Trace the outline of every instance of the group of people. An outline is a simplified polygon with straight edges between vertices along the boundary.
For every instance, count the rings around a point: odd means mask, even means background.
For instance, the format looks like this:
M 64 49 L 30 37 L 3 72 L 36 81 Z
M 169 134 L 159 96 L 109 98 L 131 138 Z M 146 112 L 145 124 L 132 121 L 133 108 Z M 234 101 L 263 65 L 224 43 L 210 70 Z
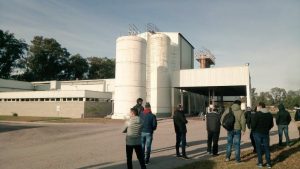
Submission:
M 241 160 L 240 153 L 241 136 L 245 134 L 246 126 L 250 131 L 250 137 L 253 148 L 253 153 L 257 154 L 258 161 L 257 166 L 262 168 L 263 164 L 262 156 L 264 152 L 267 164 L 267 168 L 271 168 L 270 145 L 270 130 L 274 127 L 273 116 L 266 107 L 265 103 L 261 102 L 252 110 L 249 106 L 244 113 L 241 109 L 241 102 L 237 100 L 223 113 L 219 113 L 218 109 L 212 107 L 206 116 L 207 140 L 207 153 L 213 156 L 218 156 L 218 144 L 221 127 L 222 125 L 227 131 L 227 136 L 226 157 L 225 161 L 230 161 L 231 159 L 232 146 L 234 146 L 235 156 L 235 161 L 240 164 Z M 142 105 L 143 99 L 139 98 L 137 101 L 137 105 L 130 109 L 130 117 L 126 124 L 124 132 L 126 135 L 126 143 L 127 165 L 128 169 L 132 169 L 132 157 L 133 151 L 134 149 L 142 169 L 146 169 L 146 165 L 149 164 L 153 134 L 157 127 L 157 120 L 155 115 L 151 111 L 150 103 L 146 102 L 145 109 Z M 175 148 L 177 157 L 185 159 L 189 159 L 186 153 L 186 137 L 187 129 L 186 124 L 188 123 L 182 105 L 179 104 L 173 115 L 173 119 L 176 136 L 176 143 Z M 276 115 L 276 123 L 278 127 L 279 145 L 283 146 L 282 138 L 284 133 L 286 140 L 286 146 L 290 146 L 288 127 L 292 119 L 289 113 L 281 103 L 278 107 L 279 111 Z M 300 138 L 300 107 L 296 104 L 295 122 L 296 120 L 299 132 L 299 140 Z
M 141 167 L 141 169 L 146 169 L 146 165 L 149 164 L 151 149 L 152 142 L 153 138 L 153 132 L 156 130 L 157 126 L 157 121 L 156 117 L 153 113 L 152 115 L 151 107 L 150 103 L 147 102 L 145 105 L 145 109 L 142 105 L 143 103 L 143 98 L 138 98 L 137 103 L 134 107 L 130 109 L 130 117 L 128 121 L 126 123 L 123 133 L 126 133 L 126 149 L 127 163 L 127 167 L 128 169 L 132 169 L 132 158 L 133 150 L 135 150 L 138 159 Z

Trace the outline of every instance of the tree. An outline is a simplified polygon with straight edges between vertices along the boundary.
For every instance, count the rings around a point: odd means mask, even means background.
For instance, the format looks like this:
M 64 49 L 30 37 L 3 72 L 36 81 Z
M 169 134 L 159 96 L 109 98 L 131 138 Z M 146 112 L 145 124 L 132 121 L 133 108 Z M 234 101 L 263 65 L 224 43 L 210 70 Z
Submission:
M 81 54 L 78 54 L 71 56 L 69 60 L 69 78 L 72 79 L 83 79 L 85 74 L 88 72 L 89 66 L 87 60 L 80 55 Z
M 20 63 L 20 59 L 24 57 L 28 48 L 26 47 L 28 47 L 24 40 L 19 39 L 21 40 L 16 39 L 13 33 L 9 33 L 8 31 L 4 31 L 0 29 L 0 78 L 10 78 L 10 75 L 13 69 L 21 66 Z
M 270 92 L 271 95 L 274 101 L 273 104 L 277 104 L 276 105 L 283 101 L 286 97 L 287 93 L 285 89 L 276 87 L 275 87 L 271 89 Z
M 115 74 L 115 61 L 114 59 L 110 59 L 106 57 L 102 58 L 96 57 L 90 57 L 89 59 L 88 57 L 89 66 L 90 64 L 89 71 L 89 79 L 101 79 L 110 78 L 114 78 Z
M 68 79 L 68 60 L 70 55 L 66 48 L 62 48 L 61 46 L 55 39 L 51 38 L 44 38 L 41 36 L 35 36 L 33 40 L 31 41 L 32 43 L 29 50 L 29 57 L 27 58 L 28 74 L 32 74 L 33 76 L 33 80 L 61 80 Z

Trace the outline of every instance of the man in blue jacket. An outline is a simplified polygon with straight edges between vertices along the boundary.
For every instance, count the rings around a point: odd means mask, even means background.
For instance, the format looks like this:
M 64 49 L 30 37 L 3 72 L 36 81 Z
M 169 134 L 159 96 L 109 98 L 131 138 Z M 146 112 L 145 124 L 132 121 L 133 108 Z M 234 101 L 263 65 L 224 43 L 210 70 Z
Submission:
M 145 161 L 146 165 L 149 164 L 151 149 L 152 142 L 153 138 L 153 133 L 155 129 L 156 131 L 157 125 L 157 121 L 156 117 L 151 111 L 151 107 L 150 103 L 147 102 L 145 105 L 145 109 L 144 110 L 140 115 L 141 119 L 143 123 L 142 134 L 142 148 L 143 152 L 145 155 Z

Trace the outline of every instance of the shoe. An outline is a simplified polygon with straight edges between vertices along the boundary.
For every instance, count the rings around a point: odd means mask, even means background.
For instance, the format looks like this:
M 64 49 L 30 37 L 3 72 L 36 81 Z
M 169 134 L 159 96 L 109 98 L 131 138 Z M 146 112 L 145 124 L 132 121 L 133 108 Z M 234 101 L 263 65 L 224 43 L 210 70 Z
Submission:
M 257 167 L 262 168 L 263 167 L 261 163 L 257 164 Z
M 270 164 L 267 164 L 267 168 L 272 168 Z
M 145 165 L 147 165 L 151 163 L 149 161 L 145 161 Z
M 177 155 L 175 156 L 179 158 L 183 156 L 181 154 L 177 154 Z
M 226 158 L 225 161 L 228 162 L 231 160 L 228 158 Z
M 207 152 L 208 156 L 209 155 L 213 154 L 211 152 Z
M 182 158 L 187 160 L 190 159 L 190 158 L 185 155 L 183 155 Z

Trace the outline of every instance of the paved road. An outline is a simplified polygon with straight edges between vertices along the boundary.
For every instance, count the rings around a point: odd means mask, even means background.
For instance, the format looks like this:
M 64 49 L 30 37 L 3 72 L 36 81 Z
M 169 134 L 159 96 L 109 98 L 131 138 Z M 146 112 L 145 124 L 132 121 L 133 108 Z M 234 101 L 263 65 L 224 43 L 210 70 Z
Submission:
M 126 168 L 125 153 L 125 136 L 120 132 L 124 124 L 120 122 L 104 124 L 60 124 L 38 123 L 6 123 L 0 122 L 0 168 L 3 169 L 48 169 L 52 168 L 59 169 L 94 169 L 98 168 L 111 169 L 121 169 Z M 206 154 L 206 137 L 205 122 L 193 119 L 189 119 L 187 139 L 189 147 L 187 149 L 188 155 L 194 159 L 188 161 L 175 158 L 174 151 L 175 138 L 172 121 L 169 119 L 159 121 L 158 131 L 154 135 L 153 149 L 151 163 L 147 168 L 154 169 L 161 168 L 168 169 L 200 159 L 212 158 Z M 225 131 L 222 129 L 219 143 L 221 152 L 224 153 L 226 142 Z M 242 149 L 250 148 L 248 132 L 242 138 Z M 297 132 L 294 122 L 290 126 L 290 134 L 292 139 L 297 137 Z M 275 126 L 271 133 L 271 143 L 277 143 L 278 140 Z M 136 159 L 134 155 L 134 164 L 135 168 L 139 168 Z

